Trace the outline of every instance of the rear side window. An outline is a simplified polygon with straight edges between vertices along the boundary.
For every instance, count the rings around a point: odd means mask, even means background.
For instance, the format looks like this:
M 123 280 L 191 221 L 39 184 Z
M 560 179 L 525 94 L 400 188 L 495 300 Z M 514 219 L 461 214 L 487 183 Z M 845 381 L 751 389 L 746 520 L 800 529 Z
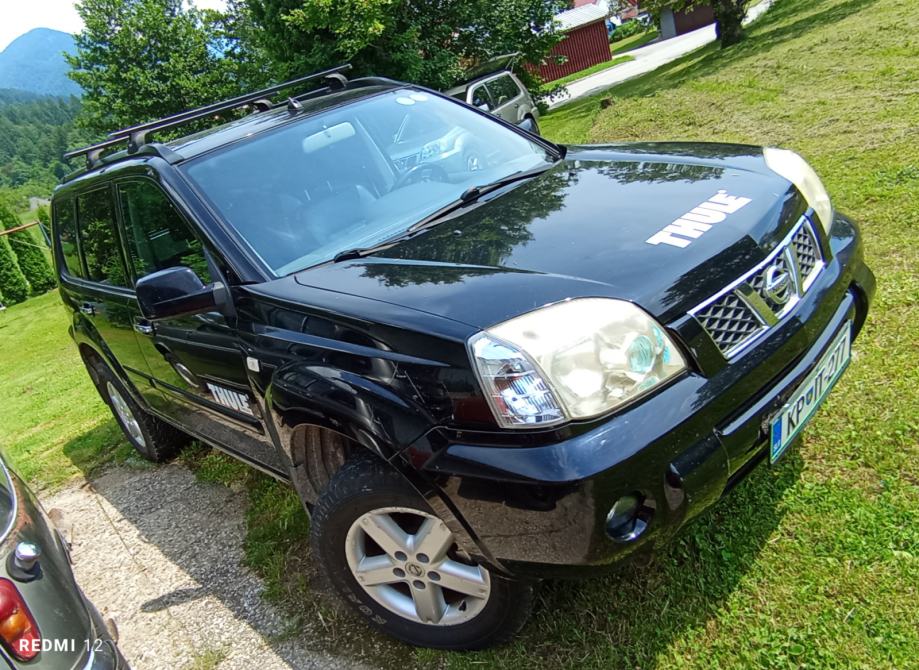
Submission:
M 514 80 L 508 75 L 504 75 L 486 83 L 496 106 L 500 106 L 519 96 L 520 91 Z
M 163 191 L 150 181 L 132 181 L 119 184 L 118 188 L 123 210 L 127 249 L 136 277 L 139 278 L 159 270 L 182 265 L 189 267 L 206 283 L 211 281 L 210 274 L 200 241 L 194 236 L 190 227 Z
M 79 257 L 77 240 L 76 221 L 74 214 L 74 204 L 72 200 L 67 200 L 54 203 L 54 226 L 57 232 L 57 238 L 63 263 L 66 273 L 74 277 L 84 278 L 85 274 Z
M 128 286 L 127 278 L 120 252 L 114 219 L 114 210 L 110 189 L 95 190 L 77 197 L 77 213 L 80 244 L 88 273 L 87 278 L 108 285 L 124 287 Z

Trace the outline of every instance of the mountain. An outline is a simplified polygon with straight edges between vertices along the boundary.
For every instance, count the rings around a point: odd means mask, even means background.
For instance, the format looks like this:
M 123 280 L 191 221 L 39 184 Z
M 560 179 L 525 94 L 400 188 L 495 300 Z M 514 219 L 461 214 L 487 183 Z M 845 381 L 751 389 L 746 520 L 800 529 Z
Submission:
M 36 28 L 17 38 L 0 53 L 0 89 L 15 89 L 40 94 L 63 96 L 79 96 L 82 90 L 66 76 L 69 68 L 63 56 L 63 52 L 73 53 L 75 49 L 72 35 L 63 32 L 44 28 Z

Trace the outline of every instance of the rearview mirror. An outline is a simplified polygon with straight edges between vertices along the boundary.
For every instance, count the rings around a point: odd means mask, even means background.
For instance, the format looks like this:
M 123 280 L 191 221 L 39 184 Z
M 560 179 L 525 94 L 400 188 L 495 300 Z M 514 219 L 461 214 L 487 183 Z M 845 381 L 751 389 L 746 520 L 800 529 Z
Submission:
M 154 320 L 212 311 L 218 307 L 218 293 L 222 288 L 222 284 L 216 283 L 205 285 L 190 268 L 183 266 L 176 266 L 147 275 L 138 280 L 135 287 L 136 296 L 145 319 Z

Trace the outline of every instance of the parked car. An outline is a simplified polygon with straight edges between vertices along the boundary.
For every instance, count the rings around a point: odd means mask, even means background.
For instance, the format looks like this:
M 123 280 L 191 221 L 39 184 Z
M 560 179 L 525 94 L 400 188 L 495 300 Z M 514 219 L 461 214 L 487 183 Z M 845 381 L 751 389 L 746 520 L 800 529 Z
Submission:
M 856 223 L 834 209 L 820 180 L 803 159 L 788 150 L 710 143 L 648 143 L 587 146 L 559 146 L 451 96 L 382 78 L 346 79 L 338 68 L 316 75 L 323 86 L 273 106 L 264 101 L 310 77 L 116 133 L 106 142 L 69 153 L 88 162 L 56 189 L 53 201 L 54 256 L 63 300 L 72 315 L 70 330 L 90 376 L 137 452 L 154 461 L 168 458 L 192 436 L 293 485 L 311 516 L 312 553 L 339 596 L 370 624 L 411 644 L 450 649 L 480 648 L 507 640 L 524 624 L 537 578 L 591 573 L 664 542 L 763 462 L 778 462 L 844 370 L 875 290 Z M 393 148 L 393 121 L 424 129 L 448 124 L 457 137 L 475 137 L 485 149 L 478 165 L 448 160 L 403 169 Z M 150 135 L 249 105 L 263 110 L 191 136 L 158 143 Z
M 539 110 L 526 88 L 510 70 L 503 70 L 485 75 L 448 90 L 447 94 L 519 126 L 535 134 L 539 134 L 538 118 Z
M 46 670 L 111 670 L 128 668 L 101 616 L 76 583 L 70 565 L 68 547 L 46 515 L 35 497 L 18 476 L 0 459 L 0 595 L 0 664 L 3 668 Z

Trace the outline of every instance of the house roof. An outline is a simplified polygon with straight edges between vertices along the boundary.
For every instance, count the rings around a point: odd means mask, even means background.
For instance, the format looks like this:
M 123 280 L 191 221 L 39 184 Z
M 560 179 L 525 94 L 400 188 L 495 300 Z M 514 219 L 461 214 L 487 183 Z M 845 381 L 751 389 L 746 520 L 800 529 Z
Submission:
M 557 14 L 555 18 L 558 30 L 562 32 L 566 32 L 574 29 L 606 18 L 609 13 L 609 8 L 605 0 L 599 0 L 598 2 L 586 4 Z

